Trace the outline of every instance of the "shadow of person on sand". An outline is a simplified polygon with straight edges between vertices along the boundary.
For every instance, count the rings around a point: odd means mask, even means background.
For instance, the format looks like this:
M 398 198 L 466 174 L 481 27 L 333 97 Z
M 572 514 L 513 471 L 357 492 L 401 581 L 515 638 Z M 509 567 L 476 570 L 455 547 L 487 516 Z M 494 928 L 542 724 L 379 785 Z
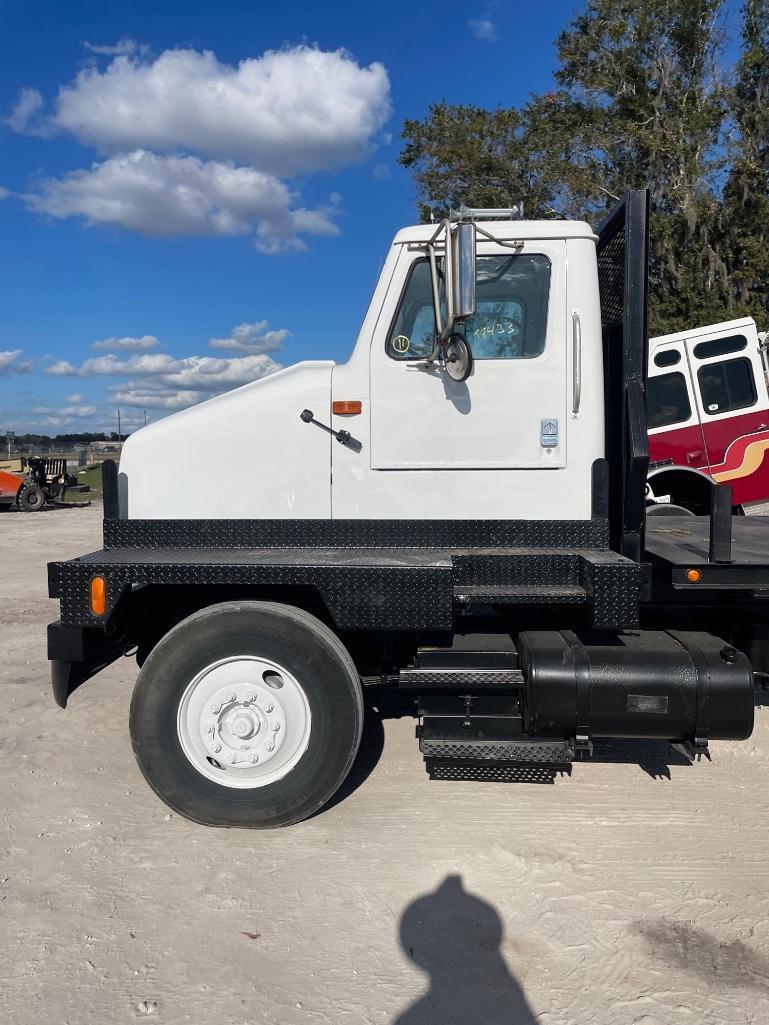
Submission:
M 499 915 L 492 906 L 463 888 L 461 876 L 453 875 L 447 877 L 436 891 L 419 898 L 406 908 L 400 921 L 400 941 L 407 955 L 429 976 L 429 991 L 393 1020 L 393 1025 L 536 1025 L 536 1019 L 526 1000 L 522 987 L 510 973 L 502 956 L 503 926 Z

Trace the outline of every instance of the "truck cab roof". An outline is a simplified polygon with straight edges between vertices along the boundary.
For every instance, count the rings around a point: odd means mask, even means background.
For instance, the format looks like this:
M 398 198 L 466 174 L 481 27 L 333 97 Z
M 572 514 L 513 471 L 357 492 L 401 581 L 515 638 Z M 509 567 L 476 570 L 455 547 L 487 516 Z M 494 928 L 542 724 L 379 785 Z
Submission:
M 702 326 L 656 337 L 650 340 L 653 345 L 696 338 L 713 333 L 733 333 L 751 329 L 755 331 L 756 327 L 755 320 L 751 317 L 744 317 L 734 320 L 721 322 L 716 324 Z
M 587 222 L 581 221 L 552 219 L 554 220 L 522 220 L 494 221 L 484 220 L 480 223 L 484 230 L 501 240 L 521 240 L 586 238 L 597 241 L 598 237 Z M 423 224 L 403 228 L 396 234 L 393 245 L 403 244 L 426 243 L 435 233 L 437 224 Z M 480 237 L 479 242 L 485 241 Z

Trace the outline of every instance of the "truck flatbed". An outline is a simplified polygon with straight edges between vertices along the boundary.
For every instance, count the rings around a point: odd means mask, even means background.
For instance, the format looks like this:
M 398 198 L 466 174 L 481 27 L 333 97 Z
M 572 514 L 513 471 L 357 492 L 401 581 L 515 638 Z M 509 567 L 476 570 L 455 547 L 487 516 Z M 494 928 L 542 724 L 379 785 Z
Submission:
M 769 516 L 736 516 L 730 518 L 731 545 L 719 554 L 728 558 L 711 558 L 711 521 L 709 517 L 664 516 L 648 520 L 645 545 L 646 559 L 652 564 L 655 598 L 663 591 L 666 599 L 690 600 L 696 593 L 709 592 L 712 601 L 714 589 L 723 592 L 738 592 L 769 600 Z

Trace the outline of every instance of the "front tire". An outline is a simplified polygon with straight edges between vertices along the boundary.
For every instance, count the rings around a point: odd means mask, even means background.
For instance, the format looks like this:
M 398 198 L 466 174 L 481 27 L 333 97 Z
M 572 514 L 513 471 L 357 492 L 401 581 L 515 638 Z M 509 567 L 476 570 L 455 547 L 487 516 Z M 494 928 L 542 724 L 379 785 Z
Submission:
M 34 512 L 42 510 L 45 505 L 45 494 L 42 488 L 37 485 L 30 485 L 23 488 L 18 497 L 18 504 L 21 510 L 25 512 Z
M 140 672 L 131 702 L 130 727 L 133 747 L 141 771 L 156 794 L 176 812 L 201 824 L 264 828 L 293 824 L 313 814 L 332 796 L 348 774 L 357 753 L 363 725 L 363 701 L 359 676 L 349 654 L 334 633 L 312 615 L 293 607 L 262 602 L 229 602 L 199 611 L 172 629 L 153 649 Z

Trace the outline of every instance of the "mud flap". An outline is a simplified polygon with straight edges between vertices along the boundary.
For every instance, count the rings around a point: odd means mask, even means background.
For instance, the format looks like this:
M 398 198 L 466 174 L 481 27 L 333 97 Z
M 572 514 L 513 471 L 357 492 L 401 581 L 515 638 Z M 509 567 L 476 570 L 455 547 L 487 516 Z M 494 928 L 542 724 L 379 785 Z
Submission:
M 124 647 L 122 638 L 106 635 L 104 631 L 97 629 L 62 625 L 59 620 L 48 625 L 48 656 L 51 663 L 52 688 L 55 701 L 61 708 L 66 708 L 69 696 L 84 682 L 121 657 Z

